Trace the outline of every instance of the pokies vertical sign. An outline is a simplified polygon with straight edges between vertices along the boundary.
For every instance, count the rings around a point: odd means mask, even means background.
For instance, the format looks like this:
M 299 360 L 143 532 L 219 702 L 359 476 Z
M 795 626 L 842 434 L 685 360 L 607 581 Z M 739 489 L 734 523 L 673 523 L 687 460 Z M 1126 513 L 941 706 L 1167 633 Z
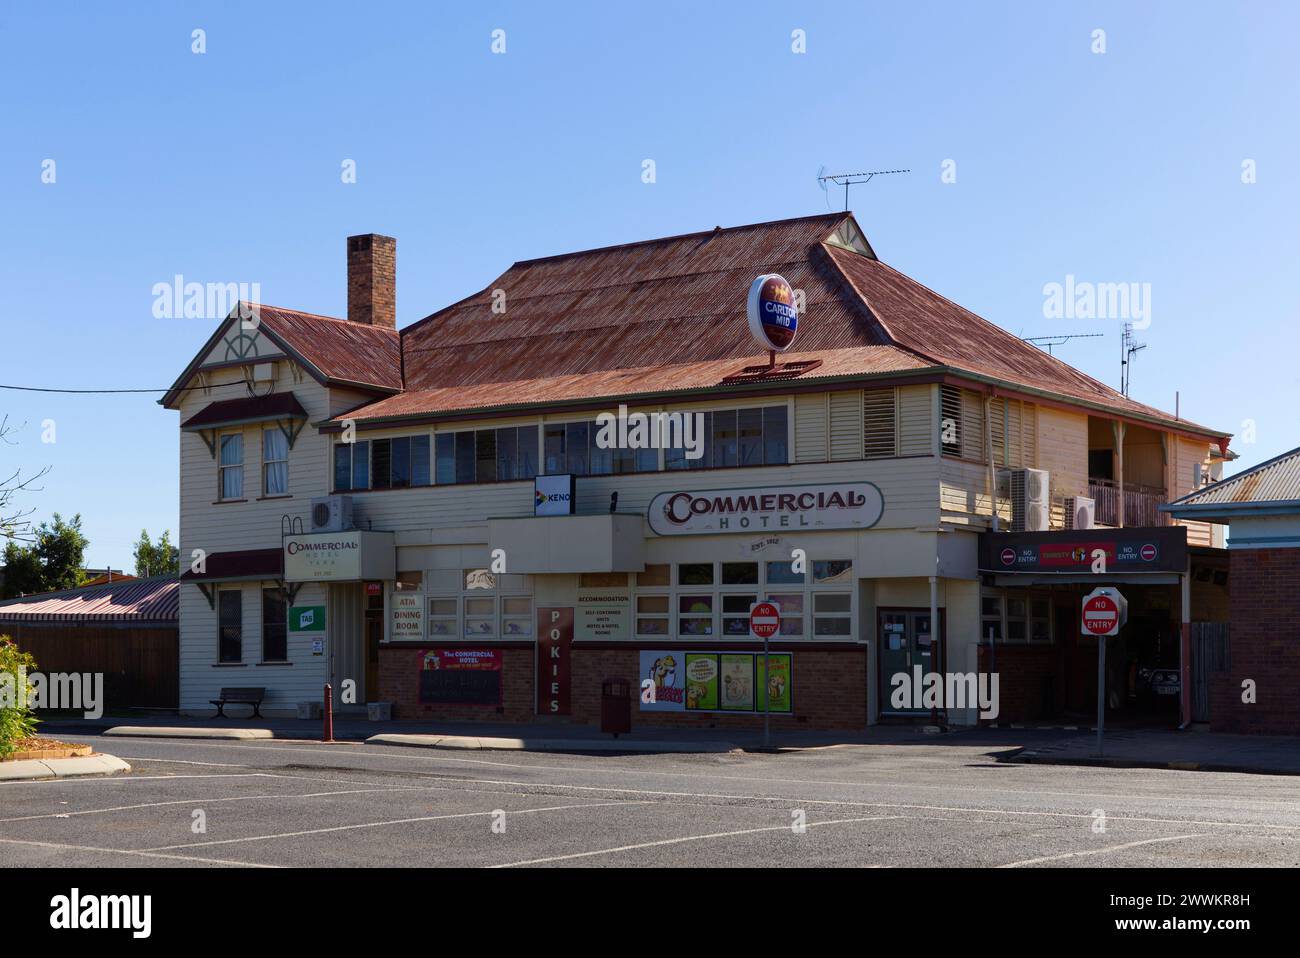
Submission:
M 571 662 L 571 650 L 574 634 L 574 609 L 570 607 L 538 607 L 537 615 L 537 713 L 545 715 L 566 715 L 570 713 Z

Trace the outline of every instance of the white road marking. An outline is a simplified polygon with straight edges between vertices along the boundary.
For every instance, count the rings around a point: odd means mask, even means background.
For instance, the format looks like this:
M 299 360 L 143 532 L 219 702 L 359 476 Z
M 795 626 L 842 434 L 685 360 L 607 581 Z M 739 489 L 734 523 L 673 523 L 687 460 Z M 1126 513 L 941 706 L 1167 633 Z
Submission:
M 792 826 L 788 824 L 762 827 L 680 837 L 617 847 L 488 866 L 492 868 L 507 868 L 569 860 L 697 841 L 732 837 L 765 832 L 786 832 L 791 831 Z M 841 819 L 805 823 L 808 828 L 830 825 L 869 822 L 894 819 L 901 816 L 874 816 L 870 817 Z
M 402 824 L 474 817 L 492 816 L 492 811 L 472 812 L 381 821 L 265 835 L 155 847 L 145 850 L 153 852 L 288 838 Z M 650 802 L 623 802 L 587 803 L 505 811 L 507 816 L 576 809 L 646 804 Z
M 49 842 L 0 838 L 0 843 L 63 850 L 87 851 L 137 856 L 152 858 L 244 867 L 267 868 L 278 868 L 282 866 L 260 864 L 189 856 L 160 854 L 150 850 L 133 850 L 57 843 Z
M 372 788 L 305 793 L 234 796 L 226 797 L 197 797 L 186 799 L 134 804 L 67 812 L 32 815 L 0 819 L 0 824 L 52 818 L 66 818 L 148 808 L 181 805 L 201 805 L 254 800 L 301 799 L 327 797 L 354 794 L 364 794 L 377 792 L 422 790 L 420 786 L 391 786 L 380 788 Z
M 1154 838 L 1136 841 L 1095 849 L 1078 851 L 1024 860 L 996 866 L 1000 868 L 1010 868 L 1023 867 L 1048 862 L 1104 854 L 1144 845 L 1184 840 L 1203 836 L 1199 834 L 1182 835 Z

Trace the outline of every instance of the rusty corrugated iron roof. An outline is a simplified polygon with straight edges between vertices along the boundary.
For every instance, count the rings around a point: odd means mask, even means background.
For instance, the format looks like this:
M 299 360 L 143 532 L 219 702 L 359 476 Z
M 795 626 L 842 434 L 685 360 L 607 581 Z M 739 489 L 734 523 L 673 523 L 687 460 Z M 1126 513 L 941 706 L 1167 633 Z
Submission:
M 331 383 L 363 385 L 393 392 L 402 388 L 400 337 L 395 330 L 272 306 L 253 304 L 263 328 Z
M 169 623 L 177 624 L 179 620 L 179 580 L 173 576 L 120 580 L 106 584 L 32 596 L 0 602 L 0 633 L 5 621 L 50 621 L 84 622 L 97 621 Z
M 1184 496 L 1162 508 L 1175 513 L 1179 507 L 1191 507 L 1198 511 L 1208 511 L 1216 507 L 1230 506 L 1263 505 L 1282 503 L 1300 503 L 1300 447 L 1271 459 L 1242 472 Z
M 616 401 L 628 397 L 715 390 L 726 385 L 723 380 L 750 365 L 767 365 L 767 356 L 752 355 L 745 357 L 675 365 L 651 365 L 632 368 L 531 379 L 407 391 L 333 418 L 336 424 L 349 420 L 360 422 L 443 415 L 458 412 L 606 399 Z M 866 346 L 843 349 L 781 354 L 779 363 L 819 361 L 822 365 L 793 379 L 780 380 L 781 386 L 843 377 L 904 372 L 930 368 L 931 364 L 911 354 L 891 346 Z M 749 385 L 761 388 L 766 384 L 761 381 Z

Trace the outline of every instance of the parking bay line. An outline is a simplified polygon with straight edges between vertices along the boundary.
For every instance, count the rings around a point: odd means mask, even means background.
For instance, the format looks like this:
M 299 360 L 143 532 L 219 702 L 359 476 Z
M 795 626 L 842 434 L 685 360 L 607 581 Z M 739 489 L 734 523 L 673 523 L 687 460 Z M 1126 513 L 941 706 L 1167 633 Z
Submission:
M 696 841 L 725 838 L 757 833 L 777 831 L 792 831 L 792 825 L 780 825 L 680 837 L 617 847 L 548 857 L 489 866 L 491 868 L 508 868 L 570 860 L 601 855 L 605 855 Z M 808 828 L 831 825 L 857 823 L 897 819 L 905 816 L 873 816 L 869 817 L 830 820 L 819 822 L 807 822 L 804 827 Z
M 1139 846 L 1165 842 L 1179 841 L 1195 838 L 1204 837 L 1203 833 L 1153 838 L 1141 840 L 1095 849 L 1070 852 L 1019 861 L 996 866 L 998 868 L 1012 868 L 1023 867 L 1042 863 L 1109 853 Z
M 392 825 L 486 816 L 494 815 L 493 811 L 469 812 L 381 821 L 290 832 L 175 845 L 153 847 L 143 850 L 154 852 L 297 837 Z M 644 801 L 621 801 L 621 802 L 587 803 L 505 811 L 507 817 L 512 816 L 564 810 L 652 804 Z
M 253 800 L 299 799 L 329 797 L 344 795 L 396 791 L 424 790 L 419 786 L 400 786 L 396 786 L 308 793 L 255 795 L 220 797 L 201 797 L 82 810 L 13 817 L 0 819 L 0 824 L 46 819 L 61 819 L 113 812 L 179 805 L 200 805 Z
M 175 860 L 206 864 L 213 864 L 261 868 L 280 868 L 281 866 L 179 855 L 162 854 L 152 850 L 137 850 L 109 848 L 38 841 L 0 838 L 0 843 L 36 847 L 75 851 L 84 851 L 128 855 L 171 860 Z

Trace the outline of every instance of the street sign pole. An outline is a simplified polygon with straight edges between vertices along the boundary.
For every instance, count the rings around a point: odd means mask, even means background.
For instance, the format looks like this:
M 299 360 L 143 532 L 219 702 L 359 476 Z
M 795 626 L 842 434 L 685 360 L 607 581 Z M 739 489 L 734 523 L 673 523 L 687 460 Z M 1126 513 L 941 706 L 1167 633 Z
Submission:
M 750 610 L 750 635 L 756 637 L 761 637 L 763 641 L 763 658 L 764 662 L 762 692 L 764 704 L 764 718 L 763 745 L 765 749 L 771 747 L 770 730 L 770 638 L 780 628 L 780 605 L 766 601 L 752 604 Z
M 1105 657 L 1106 635 L 1098 635 L 1098 687 L 1097 710 L 1097 754 L 1100 758 L 1103 753 L 1103 740 L 1105 693 Z

